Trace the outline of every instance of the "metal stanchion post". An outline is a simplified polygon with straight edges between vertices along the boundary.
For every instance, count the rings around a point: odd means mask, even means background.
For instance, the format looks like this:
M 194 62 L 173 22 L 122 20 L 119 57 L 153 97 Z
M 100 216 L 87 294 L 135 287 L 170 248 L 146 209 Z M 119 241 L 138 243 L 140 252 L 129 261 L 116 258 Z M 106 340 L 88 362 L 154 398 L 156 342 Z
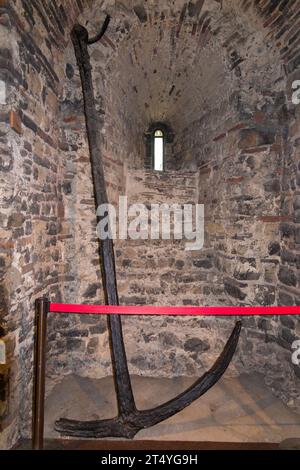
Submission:
M 36 325 L 34 360 L 34 384 L 33 407 L 33 416 L 32 445 L 33 449 L 38 450 L 43 449 L 44 431 L 44 412 L 45 390 L 45 374 L 46 350 L 47 315 L 49 311 L 49 300 L 46 298 L 38 298 L 35 303 Z

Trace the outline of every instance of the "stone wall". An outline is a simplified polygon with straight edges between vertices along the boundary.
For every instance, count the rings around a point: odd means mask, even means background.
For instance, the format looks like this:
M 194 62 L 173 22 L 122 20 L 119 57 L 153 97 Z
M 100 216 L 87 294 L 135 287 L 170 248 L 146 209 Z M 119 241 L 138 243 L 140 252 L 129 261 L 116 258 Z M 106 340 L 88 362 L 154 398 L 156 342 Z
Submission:
M 77 3 L 70 2 L 68 11 L 60 4 L 42 5 L 38 2 L 14 1 L 0 1 L 0 63 L 0 79 L 5 91 L 1 104 L 0 120 L 1 172 L 1 333 L 7 345 L 7 364 L 1 368 L 1 410 L 0 447 L 5 448 L 13 444 L 28 424 L 31 412 L 32 394 L 32 368 L 34 299 L 45 294 L 60 300 L 65 283 L 70 282 L 64 261 L 64 242 L 68 230 L 64 222 L 63 188 L 64 178 L 64 163 L 60 158 L 62 147 L 58 118 L 59 107 L 58 100 L 62 90 L 61 85 L 65 77 L 62 55 L 65 45 L 65 33 L 68 29 L 68 20 L 71 24 L 80 11 Z
M 118 243 L 116 247 L 120 297 L 121 303 L 132 305 L 209 305 L 224 304 L 225 295 L 217 289 L 220 284 L 218 271 L 213 265 L 211 252 L 206 250 L 198 251 L 185 251 L 187 240 L 174 240 L 127 240 L 122 243 Z M 173 318 L 145 317 L 137 322 L 135 318 L 127 318 L 123 320 L 126 347 L 131 373 L 154 376 L 164 376 L 168 377 L 184 375 L 192 376 L 203 372 L 202 367 L 209 367 L 224 342 L 233 322 L 220 322 L 211 327 L 202 319 L 178 317 Z M 127 180 L 128 203 L 144 203 L 148 208 L 152 204 L 196 204 L 198 197 L 198 172 L 176 171 L 156 172 L 136 170 L 129 172 Z M 216 286 L 214 291 L 210 286 Z
M 242 30 L 237 23 L 231 30 L 231 34 L 223 42 L 223 56 L 228 58 L 228 66 L 224 81 L 213 102 L 200 109 L 196 120 L 190 123 L 178 137 L 175 148 L 176 159 L 178 168 L 199 168 L 199 202 L 206 204 L 206 247 L 213 252 L 213 264 L 220 272 L 221 289 L 227 297 L 226 303 L 240 305 L 299 305 L 299 284 L 297 240 L 297 170 L 296 142 L 298 134 L 297 119 L 298 114 L 291 103 L 291 83 L 297 77 L 291 57 L 295 57 L 294 40 L 285 48 L 278 51 L 278 44 L 259 40 L 267 26 L 272 23 L 272 33 L 268 37 L 283 38 L 283 23 L 289 31 L 287 18 L 293 17 L 288 9 L 258 8 L 266 22 L 260 26 L 254 18 L 248 4 L 244 1 L 245 12 L 249 17 Z M 267 383 L 291 404 L 299 403 L 298 385 L 299 368 L 291 363 L 290 357 L 292 342 L 299 337 L 299 320 L 289 317 L 252 319 L 244 323 L 246 343 L 239 348 L 244 350 L 243 362 L 248 370 L 253 368 L 264 371 Z M 206 84 L 208 97 L 216 93 L 214 80 Z M 209 28 L 214 35 L 214 23 L 212 18 Z M 269 366 L 278 360 L 277 371 Z M 278 33 L 275 29 L 275 24 L 282 26 Z M 254 19 L 255 34 L 251 33 Z M 243 10 L 238 21 L 243 20 Z M 295 123 L 289 128 L 290 119 Z M 211 58 L 216 56 L 210 51 Z
M 291 82 L 299 77 L 299 38 L 298 17 L 300 2 L 228 0 L 144 2 L 75 0 L 54 1 L 0 0 L 0 86 L 6 90 L 0 94 L 1 210 L 1 335 L 7 343 L 7 365 L 0 367 L 0 385 L 1 447 L 9 447 L 21 435 L 29 432 L 31 397 L 34 299 L 46 293 L 55 301 L 97 303 L 103 301 L 95 224 L 95 213 L 79 77 L 69 36 L 73 24 L 78 20 L 94 35 L 108 12 L 113 18 L 103 42 L 90 47 L 105 170 L 110 201 L 115 203 L 121 193 L 141 202 L 191 199 L 206 204 L 205 248 L 199 253 L 186 253 L 180 243 L 166 242 L 155 243 L 127 242 L 116 244 L 118 281 L 122 302 L 141 304 L 299 304 L 299 282 L 299 109 L 291 103 Z M 153 376 L 194 375 L 210 365 L 228 336 L 234 320 L 221 318 L 215 319 L 140 319 L 138 324 L 130 320 L 124 322 L 125 337 L 131 372 Z M 299 369 L 291 364 L 291 342 L 299 337 L 299 321 L 294 317 L 245 319 L 240 347 L 230 371 L 234 373 L 261 371 L 276 394 L 292 406 L 299 407 Z M 72 372 L 93 377 L 111 374 L 105 319 L 52 316 L 49 322 L 48 384 L 50 388 L 65 374 Z M 174 153 L 168 152 L 168 167 L 173 170 L 161 175 L 143 171 L 145 152 L 143 136 L 152 122 L 168 123 L 175 134 Z

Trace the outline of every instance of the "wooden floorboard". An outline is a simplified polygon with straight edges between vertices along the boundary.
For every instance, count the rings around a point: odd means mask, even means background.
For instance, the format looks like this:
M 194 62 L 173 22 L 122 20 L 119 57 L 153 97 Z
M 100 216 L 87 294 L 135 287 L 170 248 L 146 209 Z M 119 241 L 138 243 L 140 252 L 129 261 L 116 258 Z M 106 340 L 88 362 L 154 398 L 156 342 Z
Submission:
M 44 450 L 101 450 L 105 451 L 126 450 L 278 450 L 278 444 L 272 443 L 246 443 L 224 442 L 196 442 L 174 441 L 133 440 L 124 441 L 110 440 L 86 440 L 64 439 L 46 439 L 44 445 Z M 31 440 L 20 440 L 13 450 L 31 450 Z

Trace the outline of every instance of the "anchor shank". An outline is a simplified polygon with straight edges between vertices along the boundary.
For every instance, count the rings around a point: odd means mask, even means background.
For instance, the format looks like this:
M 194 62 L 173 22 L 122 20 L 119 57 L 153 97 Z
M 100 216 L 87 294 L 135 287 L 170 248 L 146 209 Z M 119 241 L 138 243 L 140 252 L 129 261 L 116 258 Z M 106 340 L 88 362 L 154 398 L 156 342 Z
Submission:
M 71 36 L 80 73 L 83 96 L 84 108 L 91 164 L 95 198 L 97 207 L 102 204 L 108 203 L 101 151 L 100 130 L 100 126 L 96 110 L 94 93 L 92 79 L 92 69 L 88 49 L 89 40 L 87 31 L 82 25 L 76 24 L 72 31 Z M 124 415 L 133 414 L 136 410 L 128 368 L 126 355 L 122 331 L 121 319 L 119 315 L 115 315 L 108 318 L 108 327 L 111 350 L 112 365 L 113 369 L 119 414 Z M 111 239 L 107 239 L 100 242 L 100 251 L 103 285 L 106 303 L 110 305 L 118 305 L 118 298 L 114 252 L 113 243 Z M 104 23 L 105 28 L 108 26 L 109 18 L 107 18 Z M 99 37 L 99 40 L 104 33 L 104 26 Z M 92 42 L 96 42 L 93 38 Z

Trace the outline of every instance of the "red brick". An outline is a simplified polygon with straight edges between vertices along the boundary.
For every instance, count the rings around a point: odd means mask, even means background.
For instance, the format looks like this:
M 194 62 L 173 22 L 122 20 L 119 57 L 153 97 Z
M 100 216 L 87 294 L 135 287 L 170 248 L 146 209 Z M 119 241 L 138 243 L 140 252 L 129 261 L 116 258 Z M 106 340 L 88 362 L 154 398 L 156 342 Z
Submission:
M 223 133 L 219 135 L 214 138 L 213 141 L 217 141 L 223 139 L 225 136 L 226 138 L 226 133 Z
M 287 216 L 261 216 L 257 219 L 263 222 L 273 223 L 278 222 L 284 222 L 291 221 L 291 217 Z
M 9 249 L 14 247 L 14 242 L 11 240 L 0 240 L 0 247 L 5 250 L 5 249 Z
M 63 121 L 66 123 L 75 122 L 77 120 L 77 116 L 72 115 L 74 116 L 69 116 L 64 118 Z
M 247 154 L 260 153 L 264 152 L 270 148 L 267 146 L 261 146 L 259 147 L 254 147 L 245 149 L 245 153 Z
M 266 120 L 266 116 L 265 113 L 261 112 L 262 111 L 257 111 L 256 113 L 255 111 L 254 117 L 254 121 L 257 123 L 261 123 L 265 121 Z
M 242 176 L 238 177 L 233 177 L 226 180 L 227 183 L 232 184 L 238 184 L 244 180 L 244 177 Z
M 271 150 L 277 152 L 281 152 L 282 150 L 282 145 L 280 143 L 276 143 L 271 146 Z
M 57 211 L 57 216 L 60 218 L 64 218 L 65 213 L 64 209 L 64 205 L 61 201 L 59 204 L 58 202 Z
M 246 128 L 246 124 L 242 123 L 239 123 L 237 124 L 228 130 L 227 133 L 234 132 L 234 131 Z
M 12 110 L 11 110 L 9 115 L 10 125 L 11 129 L 12 129 L 19 134 L 22 134 L 22 122 L 20 117 L 19 114 Z
M 274 14 L 270 16 L 268 20 L 263 24 L 264 28 L 268 27 L 269 26 L 278 19 L 281 15 L 281 13 L 279 12 L 275 12 Z

